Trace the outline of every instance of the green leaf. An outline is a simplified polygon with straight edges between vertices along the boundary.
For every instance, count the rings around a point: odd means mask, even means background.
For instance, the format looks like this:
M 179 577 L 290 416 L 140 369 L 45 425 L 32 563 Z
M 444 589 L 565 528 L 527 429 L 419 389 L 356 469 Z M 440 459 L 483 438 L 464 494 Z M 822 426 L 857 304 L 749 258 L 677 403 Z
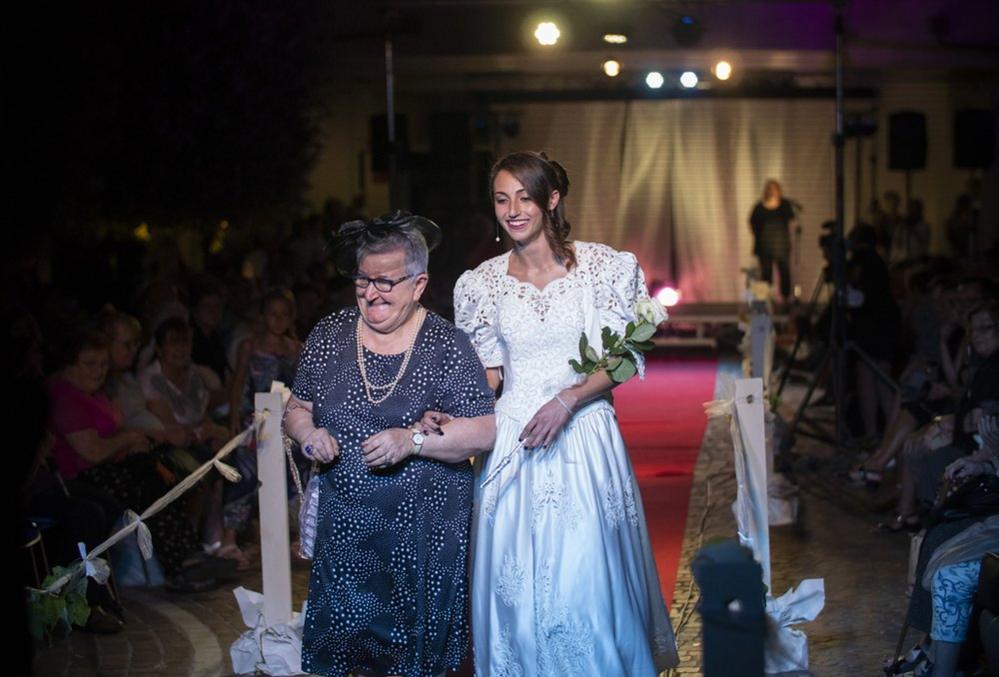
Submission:
M 585 333 L 581 333 L 579 341 L 579 352 L 581 357 L 585 358 L 587 352 L 588 345 L 588 341 Z
M 653 325 L 648 323 L 643 323 L 638 326 L 630 337 L 631 341 L 638 342 L 649 340 L 654 334 L 657 328 Z
M 634 363 L 630 359 L 624 358 L 621 362 L 609 375 L 616 383 L 623 383 L 632 377 L 637 373 L 637 369 Z
M 629 322 L 626 327 L 625 330 L 625 335 L 626 337 L 630 337 L 635 328 L 635 323 L 633 322 Z
M 65 601 L 63 598 L 49 595 L 42 595 L 40 600 L 39 611 L 42 624 L 46 629 L 51 630 L 64 615 L 65 609 Z
M 67 596 L 66 608 L 69 622 L 73 625 L 80 626 L 85 625 L 90 614 L 90 607 L 85 597 L 72 594 Z
M 620 364 L 623 359 L 621 356 L 615 356 L 608 358 L 607 369 L 609 371 L 614 371 Z
M 582 374 L 587 372 L 581 363 L 574 359 L 570 359 L 569 362 L 570 365 L 574 371 Z
M 644 352 L 647 352 L 655 347 L 655 343 L 650 340 L 635 343 L 632 347 L 637 350 Z
M 600 355 L 591 347 L 587 345 L 586 347 L 586 351 L 584 354 L 587 359 L 591 360 L 595 363 L 600 361 Z
M 605 326 L 602 329 L 601 335 L 602 339 L 602 344 L 605 351 L 611 348 L 615 344 L 618 337 L 610 328 Z

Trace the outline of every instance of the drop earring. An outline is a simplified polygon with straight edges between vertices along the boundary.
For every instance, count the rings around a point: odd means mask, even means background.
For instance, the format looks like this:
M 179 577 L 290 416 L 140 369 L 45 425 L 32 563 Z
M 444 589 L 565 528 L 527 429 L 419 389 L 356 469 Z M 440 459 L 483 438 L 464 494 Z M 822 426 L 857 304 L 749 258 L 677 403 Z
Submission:
M 497 220 L 495 223 L 494 221 L 495 235 L 495 240 L 497 243 L 501 242 L 501 239 L 500 228 Z

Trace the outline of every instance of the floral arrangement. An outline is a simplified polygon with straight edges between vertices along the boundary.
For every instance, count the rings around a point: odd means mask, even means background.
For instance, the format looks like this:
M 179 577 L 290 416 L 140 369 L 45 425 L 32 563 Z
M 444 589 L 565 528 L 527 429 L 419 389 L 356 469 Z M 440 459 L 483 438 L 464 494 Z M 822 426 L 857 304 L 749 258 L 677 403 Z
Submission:
M 623 336 L 604 326 L 601 332 L 602 354 L 598 354 L 595 348 L 590 345 L 585 333 L 581 335 L 579 343 L 580 360 L 570 359 L 569 363 L 575 372 L 588 375 L 603 369 L 614 382 L 622 383 L 634 376 L 637 371 L 636 357 L 639 352 L 648 352 L 654 345 L 652 339 L 659 325 L 668 319 L 668 312 L 656 298 L 646 298 L 638 301 L 634 307 L 636 320 L 627 324 Z

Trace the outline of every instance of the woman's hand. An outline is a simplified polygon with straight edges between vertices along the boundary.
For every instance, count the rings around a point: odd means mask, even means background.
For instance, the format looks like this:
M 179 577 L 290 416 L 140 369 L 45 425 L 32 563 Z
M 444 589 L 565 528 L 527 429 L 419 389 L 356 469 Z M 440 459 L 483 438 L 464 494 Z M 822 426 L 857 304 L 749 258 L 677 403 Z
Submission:
M 521 432 L 519 438 L 525 448 L 530 449 L 541 446 L 546 446 L 552 443 L 572 416 L 569 400 L 564 404 L 554 397 L 539 409 Z
M 400 428 L 392 428 L 375 434 L 364 441 L 361 446 L 364 453 L 364 462 L 370 468 L 386 468 L 398 463 L 411 455 L 414 446 L 412 441 L 413 431 L 408 429 Z
M 440 435 L 444 434 L 442 427 L 450 421 L 451 417 L 444 413 L 431 410 L 427 410 L 424 414 L 420 421 L 416 425 L 424 434 L 428 434 L 432 433 Z
M 999 417 L 992 415 L 983 415 L 980 420 L 978 426 L 978 432 L 981 438 L 981 450 L 988 450 L 993 454 L 999 453 Z
M 324 463 L 332 463 L 340 454 L 340 450 L 338 442 L 325 428 L 315 428 L 300 441 L 303 454 L 308 458 Z
M 963 480 L 974 476 L 993 471 L 992 463 L 976 460 L 972 456 L 958 459 L 949 465 L 948 465 L 944 472 L 945 478 L 951 480 Z

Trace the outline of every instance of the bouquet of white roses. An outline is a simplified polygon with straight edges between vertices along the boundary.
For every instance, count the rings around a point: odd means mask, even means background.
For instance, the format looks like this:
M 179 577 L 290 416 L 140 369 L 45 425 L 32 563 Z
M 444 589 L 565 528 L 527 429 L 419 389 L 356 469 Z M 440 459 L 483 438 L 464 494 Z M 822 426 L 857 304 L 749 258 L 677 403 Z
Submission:
M 570 359 L 569 363 L 577 373 L 588 375 L 603 369 L 614 382 L 623 383 L 637 373 L 636 356 L 638 352 L 646 352 L 654 346 L 652 338 L 658 326 L 668 318 L 668 312 L 656 298 L 646 298 L 638 301 L 635 306 L 636 320 L 628 323 L 622 336 L 607 327 L 602 327 L 601 338 L 603 353 L 599 355 L 595 348 L 590 345 L 585 332 L 581 335 L 579 344 L 580 360 Z

